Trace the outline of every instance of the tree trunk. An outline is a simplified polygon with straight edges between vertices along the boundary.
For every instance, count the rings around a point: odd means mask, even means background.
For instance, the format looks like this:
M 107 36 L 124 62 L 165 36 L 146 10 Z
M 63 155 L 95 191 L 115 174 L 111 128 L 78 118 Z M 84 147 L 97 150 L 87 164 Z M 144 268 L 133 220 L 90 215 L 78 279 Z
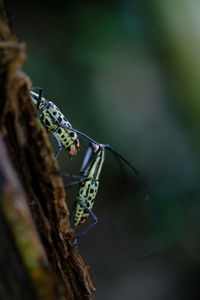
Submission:
M 70 226 L 68 209 L 65 200 L 65 193 L 62 179 L 48 139 L 48 135 L 39 123 L 29 95 L 31 80 L 19 69 L 25 57 L 25 45 L 18 42 L 10 29 L 1 0 L 0 1 L 0 130 L 1 134 L 0 139 L 0 232 L 1 236 L 0 251 L 1 272 L 0 277 L 0 299 L 92 299 L 91 293 L 94 289 L 86 267 L 77 250 L 72 247 L 71 242 L 74 233 Z

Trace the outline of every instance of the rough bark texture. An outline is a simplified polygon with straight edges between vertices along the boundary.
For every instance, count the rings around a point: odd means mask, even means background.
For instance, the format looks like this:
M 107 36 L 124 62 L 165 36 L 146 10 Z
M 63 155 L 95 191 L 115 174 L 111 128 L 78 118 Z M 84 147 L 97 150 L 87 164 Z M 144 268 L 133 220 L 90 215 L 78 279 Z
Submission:
M 29 92 L 31 81 L 20 69 L 22 63 L 25 57 L 25 45 L 18 42 L 16 38 L 12 33 L 7 22 L 2 4 L 0 0 L 0 130 L 1 134 L 0 141 L 0 232 L 1 236 L 0 253 L 1 270 L 0 277 L 0 299 L 92 299 L 91 292 L 94 288 L 88 274 L 87 268 L 84 264 L 76 249 L 71 246 L 71 240 L 74 234 L 69 224 L 69 214 L 66 204 L 64 186 L 49 141 L 48 136 L 38 120 L 30 99 Z

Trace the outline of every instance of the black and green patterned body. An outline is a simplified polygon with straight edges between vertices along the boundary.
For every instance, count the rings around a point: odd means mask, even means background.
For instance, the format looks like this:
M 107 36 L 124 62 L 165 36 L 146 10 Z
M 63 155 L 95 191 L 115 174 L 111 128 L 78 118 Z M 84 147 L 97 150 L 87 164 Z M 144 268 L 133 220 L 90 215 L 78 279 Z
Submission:
M 76 199 L 82 202 L 86 205 L 87 205 L 88 209 L 92 210 L 96 196 L 98 191 L 99 181 L 99 177 L 105 157 L 105 149 L 100 147 L 96 145 L 97 148 L 94 151 L 93 157 L 92 158 L 89 162 L 87 166 L 82 172 L 82 176 L 83 176 L 89 180 L 81 180 L 80 185 L 80 187 Z M 73 214 L 74 225 L 79 225 L 85 222 L 89 215 L 88 211 L 78 202 L 76 201 L 74 205 L 74 216 Z
M 40 118 L 47 131 L 54 133 L 62 145 L 63 147 L 69 154 L 72 157 L 76 155 L 80 147 L 80 143 L 77 134 L 72 130 L 69 129 L 72 128 L 72 127 L 70 123 L 53 102 L 45 100 L 43 97 L 39 103 L 38 102 L 38 94 L 35 93 L 31 91 L 31 93 L 30 91 L 32 101 L 37 107 L 40 112 L 41 110 L 40 117 Z

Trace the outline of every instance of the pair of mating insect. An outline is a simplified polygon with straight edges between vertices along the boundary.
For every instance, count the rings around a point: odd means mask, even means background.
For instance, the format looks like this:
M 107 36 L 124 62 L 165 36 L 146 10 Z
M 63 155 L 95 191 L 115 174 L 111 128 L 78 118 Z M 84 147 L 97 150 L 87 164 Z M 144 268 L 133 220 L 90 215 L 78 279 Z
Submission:
M 79 233 L 74 241 L 76 244 L 77 239 L 85 234 L 97 223 L 97 219 L 92 210 L 95 198 L 98 190 L 99 182 L 99 178 L 105 158 L 105 151 L 108 150 L 115 156 L 127 164 L 134 172 L 142 185 L 143 185 L 146 199 L 150 199 L 150 198 L 147 186 L 141 174 L 137 171 L 136 167 L 109 145 L 99 143 L 84 133 L 74 128 L 53 102 L 48 101 L 42 97 L 42 89 L 38 89 L 38 93 L 30 91 L 32 101 L 38 110 L 38 115 L 47 131 L 53 135 L 58 147 L 55 156 L 57 158 L 62 148 L 66 150 L 72 159 L 78 152 L 80 148 L 80 143 L 77 134 L 81 135 L 90 142 L 85 154 L 80 171 L 80 176 L 76 175 L 72 175 L 64 173 L 64 175 L 70 176 L 79 180 L 68 184 L 70 185 L 79 184 L 79 190 L 75 200 L 73 212 L 73 222 L 75 226 L 83 224 L 90 215 L 93 221 L 85 230 Z

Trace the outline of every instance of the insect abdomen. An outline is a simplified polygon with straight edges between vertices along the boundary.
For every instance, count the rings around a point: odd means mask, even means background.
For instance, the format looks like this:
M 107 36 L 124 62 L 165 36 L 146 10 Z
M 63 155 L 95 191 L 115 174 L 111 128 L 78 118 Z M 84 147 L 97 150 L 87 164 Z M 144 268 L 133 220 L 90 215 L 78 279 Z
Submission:
M 72 156 L 76 155 L 80 147 L 80 142 L 79 142 L 77 134 L 74 132 L 61 127 L 58 127 L 55 133 L 62 144 L 64 148 L 69 154 L 71 156 Z
M 71 125 L 64 116 L 60 112 L 57 107 L 53 104 L 54 106 L 51 104 L 50 108 L 45 109 L 42 114 L 41 118 L 44 125 L 49 131 L 53 131 L 58 138 L 61 143 L 70 156 L 75 156 L 77 153 L 80 147 L 80 143 L 77 134 L 73 131 L 67 128 L 62 127 L 56 124 L 56 122 L 58 122 L 65 126 L 70 127 L 68 128 L 72 127 Z
M 93 208 L 94 201 L 98 190 L 99 182 L 96 180 L 95 180 L 91 179 L 93 180 L 83 181 L 81 183 L 81 187 L 76 198 L 80 200 L 85 203 L 90 210 Z M 78 202 L 75 202 L 74 207 L 74 218 L 73 216 L 75 226 L 79 225 L 85 222 L 86 219 L 88 218 L 89 214 Z

